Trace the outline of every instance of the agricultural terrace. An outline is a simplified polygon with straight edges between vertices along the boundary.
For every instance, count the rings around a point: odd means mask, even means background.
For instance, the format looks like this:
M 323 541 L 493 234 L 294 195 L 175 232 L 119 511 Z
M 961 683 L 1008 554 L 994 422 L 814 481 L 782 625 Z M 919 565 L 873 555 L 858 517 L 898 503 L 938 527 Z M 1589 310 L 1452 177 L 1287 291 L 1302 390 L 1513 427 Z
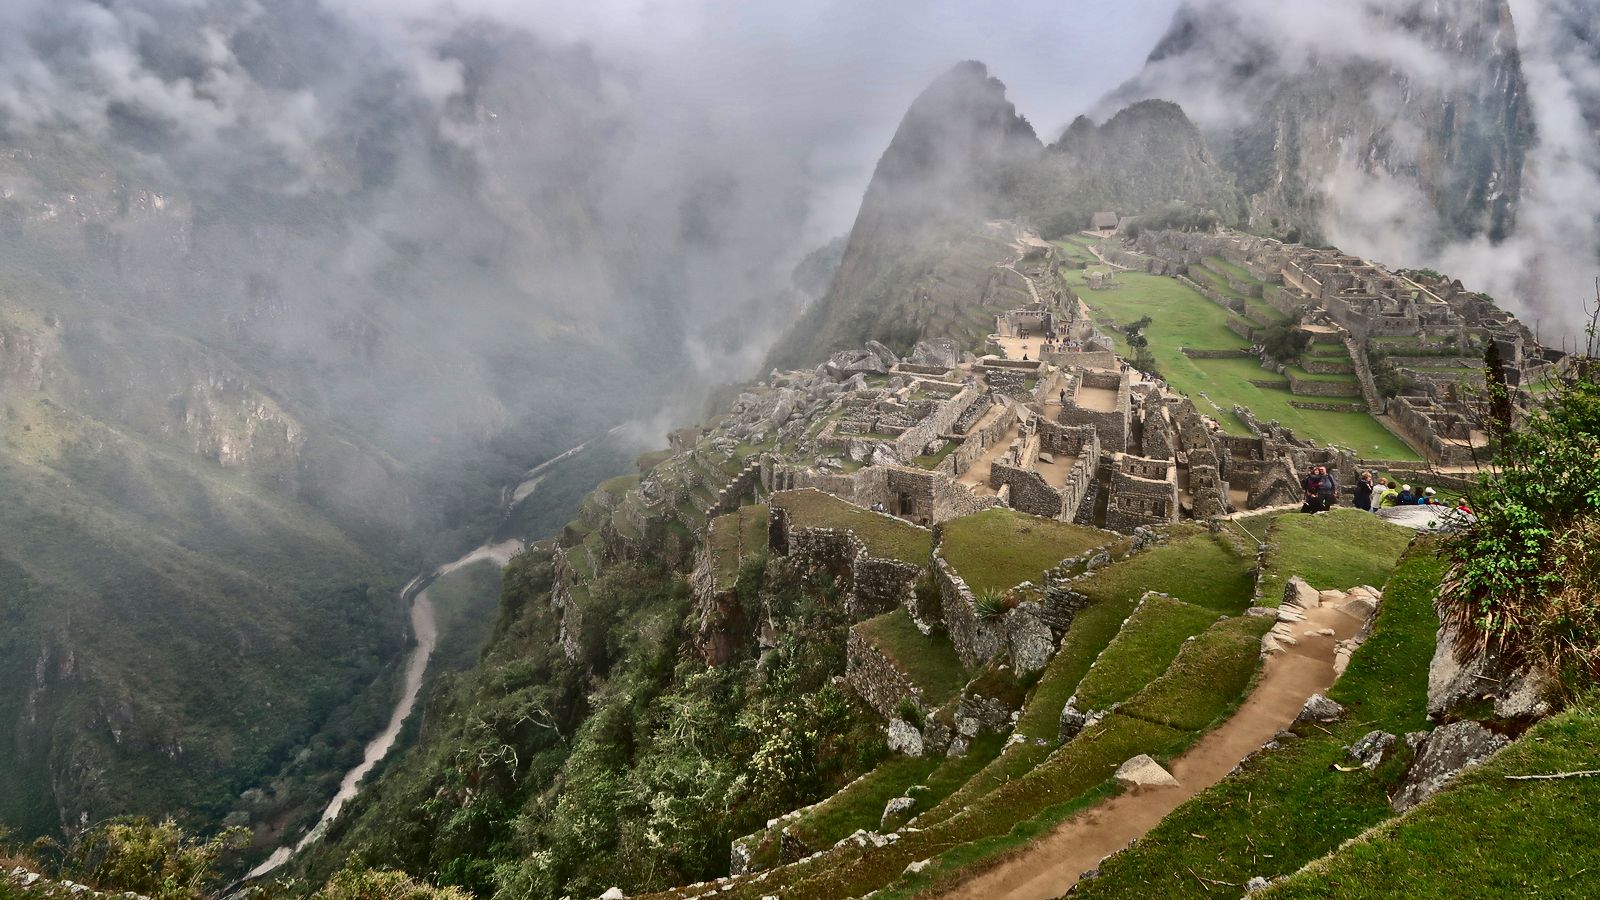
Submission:
M 902 607 L 856 625 L 856 630 L 890 658 L 923 692 L 924 698 L 931 704 L 940 705 L 955 695 L 967 681 L 967 673 L 948 637 L 941 632 L 930 635 L 922 634 Z
M 768 509 L 767 505 L 751 505 L 717 518 L 711 522 L 707 545 L 712 556 L 715 585 L 720 590 L 730 590 L 735 584 L 744 561 L 765 552 L 767 544 Z
M 994 508 L 945 523 L 941 528 L 941 553 L 974 592 L 1007 590 L 1025 581 L 1039 583 L 1044 572 L 1066 559 L 1112 543 L 1117 537 L 1095 529 L 1029 515 L 1007 508 Z
M 1149 315 L 1153 321 L 1144 331 L 1163 378 L 1175 389 L 1193 398 L 1202 410 L 1214 416 L 1230 434 L 1248 434 L 1246 427 L 1232 413 L 1233 404 L 1244 406 L 1264 420 L 1276 420 L 1304 438 L 1354 449 L 1360 457 L 1417 460 L 1417 453 L 1367 413 L 1306 410 L 1289 405 L 1294 396 L 1285 377 L 1261 369 L 1252 358 L 1192 359 L 1180 352 L 1183 347 L 1199 350 L 1248 350 L 1248 341 L 1227 328 L 1228 311 L 1175 279 L 1135 272 L 1116 272 L 1117 286 L 1102 290 L 1089 290 L 1085 271 L 1067 269 L 1063 274 L 1104 326 L 1123 325 Z M 1350 375 L 1311 375 L 1297 372 L 1297 377 L 1310 380 L 1351 381 Z M 1133 356 L 1123 333 L 1106 328 L 1117 342 L 1119 354 Z M 1271 382 L 1278 386 L 1261 386 L 1251 382 Z
M 927 566 L 932 548 L 932 537 L 930 532 L 888 515 L 872 512 L 815 489 L 775 493 L 770 500 L 772 506 L 787 510 L 792 526 L 806 528 L 829 528 L 849 531 L 865 544 L 868 553 L 877 558 L 894 560 L 916 566 Z

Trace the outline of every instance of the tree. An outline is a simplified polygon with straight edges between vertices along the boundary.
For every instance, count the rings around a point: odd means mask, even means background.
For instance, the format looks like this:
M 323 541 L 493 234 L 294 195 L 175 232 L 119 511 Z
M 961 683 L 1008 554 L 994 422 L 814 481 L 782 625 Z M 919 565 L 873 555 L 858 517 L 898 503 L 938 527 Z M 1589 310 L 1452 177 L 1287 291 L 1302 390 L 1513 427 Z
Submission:
M 1310 344 L 1310 335 L 1291 322 L 1276 322 L 1263 330 L 1262 341 L 1265 352 L 1270 357 L 1280 363 L 1288 363 L 1300 357 Z

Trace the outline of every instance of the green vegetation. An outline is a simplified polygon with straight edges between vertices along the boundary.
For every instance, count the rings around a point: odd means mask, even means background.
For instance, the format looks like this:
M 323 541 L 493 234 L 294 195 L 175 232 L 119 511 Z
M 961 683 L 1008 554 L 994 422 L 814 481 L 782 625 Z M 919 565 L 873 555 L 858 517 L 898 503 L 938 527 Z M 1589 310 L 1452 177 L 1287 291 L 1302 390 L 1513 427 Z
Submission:
M 312 896 L 312 900 L 472 900 L 472 894 L 458 888 L 438 888 L 396 870 L 371 870 L 352 862 L 333 876 L 328 882 Z
M 1431 602 L 1444 570 L 1432 539 L 1421 538 L 1388 580 L 1372 634 L 1328 695 L 1348 708 L 1345 718 L 1329 727 L 1301 726 L 1298 739 L 1285 741 L 1279 750 L 1257 756 L 1232 775 L 1188 801 L 1127 850 L 1102 864 L 1100 877 L 1080 884 L 1075 893 L 1090 898 L 1139 896 L 1212 897 L 1224 882 L 1239 886 L 1255 875 L 1270 876 L 1291 872 L 1392 814 L 1387 794 L 1403 774 L 1406 761 L 1400 754 L 1375 770 L 1338 771 L 1333 764 L 1343 762 L 1346 746 L 1375 728 L 1399 735 L 1426 728 L 1427 677 L 1437 625 Z
M 188 833 L 170 818 L 159 823 L 140 817 L 114 820 L 89 829 L 72 843 L 61 866 L 64 874 L 86 882 L 102 890 L 143 894 L 155 900 L 201 900 L 219 886 L 220 873 L 215 870 L 222 854 L 244 847 L 250 834 L 246 828 L 230 829 L 207 841 Z
M 934 469 L 948 457 L 959 446 L 955 442 L 946 440 L 936 453 L 919 456 L 910 461 L 912 465 L 926 469 Z
M 492 633 L 502 587 L 500 569 L 493 560 L 482 560 L 438 578 L 428 588 L 428 596 L 435 608 L 439 640 L 429 672 L 430 680 L 447 671 L 464 671 L 476 664 L 481 650 Z
M 808 847 L 815 849 L 829 848 L 858 829 L 877 830 L 885 806 L 890 799 L 904 795 L 912 786 L 921 782 L 931 774 L 940 761 L 933 756 L 911 757 L 896 756 L 883 762 L 869 774 L 835 794 L 788 828 Z
M 956 694 L 967 680 L 967 674 L 948 637 L 940 631 L 926 637 L 919 631 L 904 608 L 898 608 L 891 612 L 863 622 L 854 627 L 862 636 L 888 655 L 915 684 L 923 689 L 925 701 L 931 706 L 939 706 Z
M 1188 638 L 1201 632 L 1217 620 L 1217 612 L 1154 594 L 1141 602 L 1111 642 L 1101 653 L 1076 690 L 1079 708 L 1083 710 L 1105 710 L 1138 692 L 1165 670 Z
M 768 510 L 767 505 L 751 505 L 718 517 L 711 522 L 707 539 L 709 551 L 712 555 L 715 584 L 721 590 L 732 589 L 746 561 L 753 558 L 764 556 L 767 548 Z
M 1005 591 L 1025 581 L 1040 583 L 1043 573 L 1063 560 L 1109 544 L 1115 538 L 1104 532 L 1055 520 L 1032 516 L 1006 508 L 994 508 L 945 523 L 941 526 L 941 554 L 975 592 L 987 590 Z
M 1260 895 L 1269 898 L 1333 897 L 1350 898 L 1451 898 L 1471 894 L 1486 896 L 1600 896 L 1600 871 L 1594 868 L 1593 848 L 1600 839 L 1600 824 L 1592 813 L 1600 804 L 1600 780 L 1585 778 L 1509 782 L 1506 777 L 1593 769 L 1600 740 L 1600 717 L 1593 708 L 1580 708 L 1545 720 L 1483 765 L 1465 772 L 1450 787 L 1409 814 L 1392 820 L 1350 842 Z
M 1411 460 L 1419 458 L 1415 451 L 1366 413 L 1303 410 L 1289 405 L 1294 398 L 1283 378 L 1261 369 L 1250 359 L 1189 359 L 1180 349 L 1223 350 L 1248 348 L 1248 341 L 1226 328 L 1229 312 L 1174 279 L 1134 272 L 1118 272 L 1119 286 L 1105 290 L 1090 290 L 1082 273 L 1073 271 L 1065 276 L 1092 309 L 1124 324 L 1148 315 L 1155 321 L 1143 331 L 1162 376 L 1176 389 L 1192 397 L 1202 410 L 1214 415 L 1231 434 L 1247 433 L 1232 412 L 1234 403 L 1245 407 L 1264 420 L 1275 420 L 1308 439 L 1352 448 L 1364 457 Z M 1251 381 L 1284 381 L 1283 390 L 1255 386 Z M 1113 332 L 1121 352 L 1133 356 L 1124 336 Z
M 1600 433 L 1600 389 L 1592 360 L 1583 360 L 1573 378 L 1557 384 L 1543 396 L 1539 407 L 1512 430 L 1502 429 L 1497 473 L 1487 476 L 1469 498 L 1479 520 L 1446 543 L 1457 572 L 1440 599 L 1442 614 L 1471 647 L 1490 648 L 1553 673 L 1566 692 L 1577 693 L 1600 682 L 1600 603 L 1596 603 L 1595 586 L 1600 575 Z M 1491 396 L 1505 397 L 1503 388 L 1496 385 Z
M 921 567 L 927 565 L 932 549 L 931 533 L 892 517 L 871 512 L 819 491 L 803 490 L 776 493 L 770 499 L 771 505 L 787 510 L 794 526 L 842 529 L 849 531 L 865 544 L 869 553 L 880 558 L 890 559 Z
M 1139 691 L 1135 697 L 1118 707 L 1118 712 L 1186 731 L 1197 731 L 1205 728 L 1236 702 L 1258 667 L 1262 636 L 1272 627 L 1272 620 L 1261 617 L 1238 616 L 1214 622 L 1192 641 L 1183 643 L 1177 656 L 1162 674 Z
M 1147 591 L 1165 593 L 1192 604 L 1225 613 L 1241 612 L 1248 605 L 1254 584 L 1253 572 L 1255 565 L 1253 549 L 1244 547 L 1228 534 L 1212 535 L 1199 526 L 1183 525 L 1170 528 L 1163 544 L 1097 571 L 1093 577 L 1075 585 L 1075 589 L 1097 602 L 1123 601 L 1131 612 L 1134 603 Z
M 1315 516 L 1289 515 L 1274 519 L 1268 540 L 1269 546 L 1259 584 L 1260 603 L 1276 606 L 1281 600 L 1285 584 L 1290 576 L 1297 574 L 1318 590 L 1340 590 L 1363 584 L 1379 585 L 1405 551 L 1413 532 L 1381 521 L 1369 513 L 1349 508 L 1337 508 Z

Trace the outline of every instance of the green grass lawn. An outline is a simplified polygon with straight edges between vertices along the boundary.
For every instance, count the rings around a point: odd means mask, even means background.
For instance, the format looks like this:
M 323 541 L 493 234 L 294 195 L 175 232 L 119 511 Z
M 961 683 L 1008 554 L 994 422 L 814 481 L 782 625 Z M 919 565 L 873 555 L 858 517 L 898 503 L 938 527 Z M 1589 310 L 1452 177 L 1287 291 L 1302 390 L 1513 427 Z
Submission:
M 1111 543 L 1116 538 L 1104 532 L 1055 520 L 1033 516 L 1006 508 L 995 508 L 944 523 L 942 527 L 941 553 L 975 593 L 989 589 L 1004 591 L 1025 581 L 1039 583 L 1044 572 L 1063 560 Z
M 1287 371 L 1296 379 L 1302 381 L 1312 381 L 1349 384 L 1353 385 L 1357 383 L 1356 375 L 1349 373 L 1311 373 L 1298 366 L 1290 366 Z
M 1249 433 L 1231 412 L 1234 403 L 1245 407 L 1264 420 L 1277 420 L 1303 438 L 1348 447 L 1369 458 L 1419 460 L 1417 453 L 1368 414 L 1296 409 L 1289 402 L 1298 398 L 1288 392 L 1255 387 L 1251 380 L 1288 380 L 1262 369 L 1250 359 L 1192 360 L 1182 354 L 1179 349 L 1246 349 L 1249 343 L 1225 327 L 1229 312 L 1174 279 L 1138 273 L 1118 273 L 1120 287 L 1099 291 L 1089 290 L 1081 272 L 1068 272 L 1067 277 L 1092 309 L 1124 324 L 1148 315 L 1154 320 L 1145 332 L 1162 375 L 1175 389 L 1193 398 L 1202 411 L 1215 417 L 1232 434 Z M 1129 353 L 1123 335 L 1112 332 L 1121 354 Z
M 941 631 L 927 637 L 920 633 L 903 607 L 854 626 L 860 633 L 888 655 L 922 690 L 926 702 L 935 707 L 941 705 L 961 689 L 969 677 L 948 637 Z
M 1518 741 L 1481 766 L 1464 773 L 1457 782 L 1407 815 L 1360 837 L 1259 895 L 1270 898 L 1455 898 L 1470 895 L 1490 897 L 1600 897 L 1600 868 L 1595 865 L 1595 847 L 1600 844 L 1600 821 L 1593 813 L 1600 805 L 1600 779 L 1590 778 L 1517 782 L 1505 780 L 1507 775 L 1541 774 L 1592 769 L 1600 749 L 1600 716 L 1592 709 L 1576 709 L 1538 723 Z
M 1209 257 L 1208 261 L 1230 275 L 1236 280 L 1255 285 L 1263 283 L 1247 270 L 1220 257 Z
M 959 444 L 946 440 L 937 453 L 919 456 L 911 460 L 911 465 L 927 469 L 932 469 L 936 467 L 955 450 Z
M 1158 677 L 1173 662 L 1186 639 L 1205 630 L 1218 620 L 1215 611 L 1160 596 L 1152 596 L 1139 605 L 1085 675 L 1075 692 L 1080 710 L 1106 710 L 1132 696 Z
M 1230 537 L 1210 535 L 1200 526 L 1184 525 L 1170 528 L 1168 542 L 1101 569 L 1075 585 L 1075 589 L 1097 602 L 1119 600 L 1127 602 L 1129 611 L 1145 590 L 1166 593 L 1190 603 L 1224 613 L 1242 612 L 1249 604 L 1253 589 L 1254 549 L 1243 547 Z
M 1238 616 L 1214 622 L 1192 641 L 1183 644 L 1177 656 L 1164 672 L 1118 708 L 1118 712 L 1186 731 L 1196 731 L 1207 727 L 1236 701 L 1255 673 L 1260 657 L 1261 638 L 1273 625 L 1272 619 Z
M 1289 577 L 1297 575 L 1319 590 L 1342 590 L 1361 584 L 1380 586 L 1393 569 L 1415 532 L 1383 522 L 1369 513 L 1349 508 L 1341 508 L 1317 515 L 1284 515 L 1274 520 L 1268 540 L 1269 546 L 1259 586 L 1259 595 L 1263 604 L 1276 606 L 1281 600 L 1284 586 Z
M 770 498 L 771 505 L 788 510 L 794 525 L 801 527 L 823 527 L 849 530 L 866 545 L 869 553 L 880 558 L 895 560 L 918 566 L 927 566 L 932 548 L 931 533 L 894 518 L 857 507 L 831 495 L 812 490 L 778 492 Z
M 1372 636 L 1357 652 L 1345 674 L 1328 693 L 1348 709 L 1345 718 L 1329 727 L 1301 726 L 1301 737 L 1246 763 L 1242 769 L 1188 801 L 1128 849 L 1102 863 L 1100 877 L 1080 884 L 1073 895 L 1094 898 L 1236 896 L 1239 886 L 1255 875 L 1274 876 L 1295 870 L 1391 815 L 1387 793 L 1403 774 L 1405 760 L 1396 757 L 1374 771 L 1339 772 L 1333 766 L 1343 761 L 1346 746 L 1373 728 L 1400 735 L 1426 727 L 1427 678 L 1437 624 L 1431 601 L 1444 570 L 1431 539 L 1423 538 L 1407 556 L 1388 583 Z
M 766 552 L 767 544 L 768 506 L 764 505 L 751 505 L 716 518 L 710 524 L 708 546 L 712 554 L 715 585 L 720 590 L 731 589 L 737 580 L 744 559 Z

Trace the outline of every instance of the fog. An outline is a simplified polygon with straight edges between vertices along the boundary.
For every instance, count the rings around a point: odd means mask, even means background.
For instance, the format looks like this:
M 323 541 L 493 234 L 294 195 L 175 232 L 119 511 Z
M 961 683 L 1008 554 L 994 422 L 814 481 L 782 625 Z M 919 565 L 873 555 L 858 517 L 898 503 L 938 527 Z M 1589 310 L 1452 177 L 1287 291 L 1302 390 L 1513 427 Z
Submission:
M 1177 101 L 1212 135 L 1255 124 L 1279 87 L 1298 79 L 1343 86 L 1343 118 L 1332 122 L 1352 126 L 1349 131 L 1312 135 L 1303 153 L 1328 157 L 1322 182 L 1311 186 L 1326 198 L 1319 229 L 1333 244 L 1391 265 L 1436 268 L 1496 297 L 1503 305 L 1557 336 L 1582 328 L 1581 302 L 1594 296 L 1594 277 L 1600 266 L 1600 54 L 1592 0 L 1509 0 L 1513 28 L 1499 21 L 1497 4 L 1466 0 L 1392 0 L 1334 3 L 1305 0 L 1193 0 L 1185 9 L 1202 27 L 1176 32 L 1184 39 L 1160 50 L 1140 79 L 1113 94 L 1113 105 L 1135 96 L 1159 96 Z M 1488 222 L 1464 237 L 1443 212 L 1460 199 L 1449 179 L 1473 171 L 1475 147 L 1464 145 L 1442 161 L 1440 110 L 1464 121 L 1475 103 L 1484 117 L 1493 116 L 1506 93 L 1528 104 L 1530 122 L 1489 124 L 1491 142 L 1494 128 L 1528 126 L 1532 137 L 1521 173 L 1507 164 L 1489 173 L 1484 185 L 1488 203 L 1520 194 L 1508 208 L 1504 233 Z M 1525 93 L 1508 82 L 1520 63 Z M 1430 185 L 1417 174 L 1444 172 Z

